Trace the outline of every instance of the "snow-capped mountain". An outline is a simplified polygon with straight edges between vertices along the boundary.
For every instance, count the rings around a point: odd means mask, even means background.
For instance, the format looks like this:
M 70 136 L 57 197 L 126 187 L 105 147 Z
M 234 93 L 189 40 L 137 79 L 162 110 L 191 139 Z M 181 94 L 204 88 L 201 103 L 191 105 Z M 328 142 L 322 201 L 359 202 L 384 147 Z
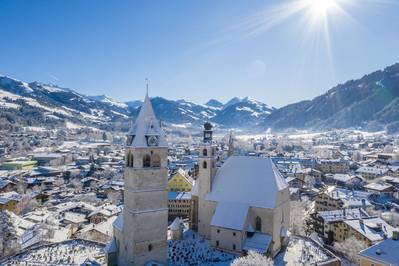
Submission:
M 103 98 L 96 100 L 76 92 L 70 89 L 62 88 L 54 85 L 44 84 L 37 82 L 28 83 L 0 75 L 0 106 L 2 109 L 1 118 L 6 117 L 7 121 L 17 120 L 22 125 L 31 125 L 42 124 L 51 126 L 64 125 L 68 122 L 76 124 L 81 124 L 93 126 L 101 128 L 107 126 L 107 123 L 128 118 L 130 114 L 126 105 L 116 104 L 107 97 L 107 101 Z
M 220 109 L 224 107 L 224 104 L 219 101 L 215 99 L 211 99 L 206 103 L 205 104 L 206 106 L 215 108 Z
M 70 89 L 64 88 L 54 85 L 36 82 L 28 83 L 4 76 L 0 76 L 0 106 L 2 110 L 0 118 L 7 117 L 7 120 L 17 119 L 19 124 L 24 125 L 33 124 L 55 126 L 72 124 L 93 126 L 99 128 L 115 128 L 115 124 L 128 126 L 132 118 L 136 117 L 143 102 L 139 100 L 123 103 L 105 95 L 93 96 L 87 96 Z M 188 124 L 199 127 L 206 121 L 212 121 L 222 127 L 232 127 L 241 128 L 258 124 L 259 120 L 269 115 L 275 109 L 255 100 L 248 98 L 230 100 L 226 105 L 214 99 L 210 100 L 205 105 L 197 104 L 183 100 L 170 100 L 160 97 L 155 97 L 151 99 L 156 114 L 160 120 L 167 124 Z
M 399 132 L 399 63 L 367 75 L 360 79 L 352 80 L 336 86 L 325 93 L 311 100 L 298 102 L 278 109 L 248 97 L 244 98 L 235 97 L 224 104 L 214 99 L 209 100 L 206 104 L 197 104 L 184 100 L 170 100 L 160 97 L 155 97 L 151 99 L 156 114 L 164 124 L 171 127 L 188 125 L 192 128 L 198 128 L 206 121 L 210 121 L 222 128 L 231 128 L 261 130 L 268 128 L 282 130 L 290 128 L 301 129 L 326 129 L 356 127 L 360 127 L 368 129 L 386 129 L 393 132 Z M 136 100 L 123 103 L 104 95 L 98 96 L 87 96 L 67 88 L 36 82 L 28 83 L 0 75 L 0 128 L 5 125 L 9 127 L 29 125 L 38 125 L 51 127 L 60 126 L 66 126 L 71 123 L 78 125 L 86 125 L 106 129 L 119 130 L 128 128 L 131 123 L 132 118 L 136 117 L 142 104 L 141 100 Z
M 219 124 L 222 124 L 228 127 L 236 127 L 236 125 L 240 125 L 244 127 L 252 126 L 257 125 L 261 122 L 275 110 L 275 108 L 251 98 L 247 97 L 240 99 L 235 97 L 226 103 L 220 111 L 220 112 L 211 120 Z
M 119 101 L 107 96 L 108 95 L 99 95 L 97 96 L 87 96 L 91 99 L 95 101 L 101 102 L 114 106 L 125 109 L 129 106 L 127 104 Z
M 210 121 L 215 123 L 222 127 L 232 127 L 243 128 L 256 125 L 271 113 L 275 108 L 269 106 L 265 104 L 248 97 L 240 99 L 241 98 L 234 98 L 225 104 L 213 99 L 210 100 L 204 105 L 197 104 L 183 100 L 174 101 L 165 99 L 161 97 L 156 97 L 151 99 L 154 109 L 154 110 L 159 118 L 164 121 L 176 124 L 182 123 L 201 124 L 205 121 Z M 135 115 L 138 113 L 140 107 L 134 101 L 134 107 L 130 107 Z

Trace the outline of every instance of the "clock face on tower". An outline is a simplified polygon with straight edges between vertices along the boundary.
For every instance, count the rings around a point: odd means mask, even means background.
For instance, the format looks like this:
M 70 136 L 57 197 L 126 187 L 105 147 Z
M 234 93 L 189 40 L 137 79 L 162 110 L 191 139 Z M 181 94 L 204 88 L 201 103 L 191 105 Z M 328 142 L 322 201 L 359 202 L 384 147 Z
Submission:
M 158 136 L 148 136 L 147 139 L 147 145 L 150 146 L 158 146 L 159 143 Z

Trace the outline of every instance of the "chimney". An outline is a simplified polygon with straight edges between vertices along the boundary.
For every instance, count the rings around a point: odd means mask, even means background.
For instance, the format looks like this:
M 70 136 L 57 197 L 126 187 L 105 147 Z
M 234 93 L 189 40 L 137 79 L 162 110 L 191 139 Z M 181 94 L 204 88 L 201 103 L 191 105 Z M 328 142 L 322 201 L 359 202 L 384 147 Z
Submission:
M 399 231 L 396 230 L 392 232 L 392 239 L 396 241 L 398 241 L 399 239 Z

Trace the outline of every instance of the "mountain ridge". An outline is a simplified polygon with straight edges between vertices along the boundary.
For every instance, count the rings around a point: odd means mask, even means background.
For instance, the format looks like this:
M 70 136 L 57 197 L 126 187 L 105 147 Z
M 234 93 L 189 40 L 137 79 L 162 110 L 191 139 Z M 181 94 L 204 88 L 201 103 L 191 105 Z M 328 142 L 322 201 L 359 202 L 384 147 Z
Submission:
M 249 97 L 242 98 L 234 97 L 224 104 L 216 99 L 211 99 L 204 104 L 196 104 L 183 99 L 177 100 L 171 100 L 161 97 L 153 97 L 151 100 L 156 114 L 160 120 L 170 125 L 183 124 L 198 127 L 205 121 L 214 122 L 218 127 L 230 129 L 234 128 L 261 132 L 269 128 L 278 131 L 297 129 L 326 130 L 340 128 L 359 128 L 373 130 L 387 129 L 392 132 L 399 132 L 399 63 L 385 68 L 335 86 L 324 93 L 310 100 L 306 100 L 284 106 L 278 109 Z M 0 75 L 0 122 L 7 123 L 12 126 L 19 123 L 26 124 L 41 124 L 62 125 L 67 121 L 73 123 L 92 126 L 103 129 L 120 130 L 125 129 L 137 115 L 142 104 L 142 100 L 134 100 L 123 103 L 105 95 L 87 96 L 74 90 L 40 82 L 25 82 Z

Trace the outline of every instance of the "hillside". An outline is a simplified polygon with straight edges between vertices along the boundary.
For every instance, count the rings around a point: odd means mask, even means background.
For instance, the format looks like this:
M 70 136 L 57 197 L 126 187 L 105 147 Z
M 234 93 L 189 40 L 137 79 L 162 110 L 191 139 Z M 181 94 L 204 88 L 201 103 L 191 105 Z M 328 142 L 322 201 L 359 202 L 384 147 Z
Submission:
M 399 119 L 398 105 L 399 89 L 399 63 L 381 70 L 374 72 L 356 80 L 351 80 L 343 84 L 338 85 L 324 94 L 309 101 L 303 101 L 283 107 L 275 111 L 262 122 L 261 127 L 268 127 L 278 130 L 293 128 L 300 129 L 324 129 L 339 128 L 360 127 L 370 129 L 380 129 L 386 127 L 391 128 Z

